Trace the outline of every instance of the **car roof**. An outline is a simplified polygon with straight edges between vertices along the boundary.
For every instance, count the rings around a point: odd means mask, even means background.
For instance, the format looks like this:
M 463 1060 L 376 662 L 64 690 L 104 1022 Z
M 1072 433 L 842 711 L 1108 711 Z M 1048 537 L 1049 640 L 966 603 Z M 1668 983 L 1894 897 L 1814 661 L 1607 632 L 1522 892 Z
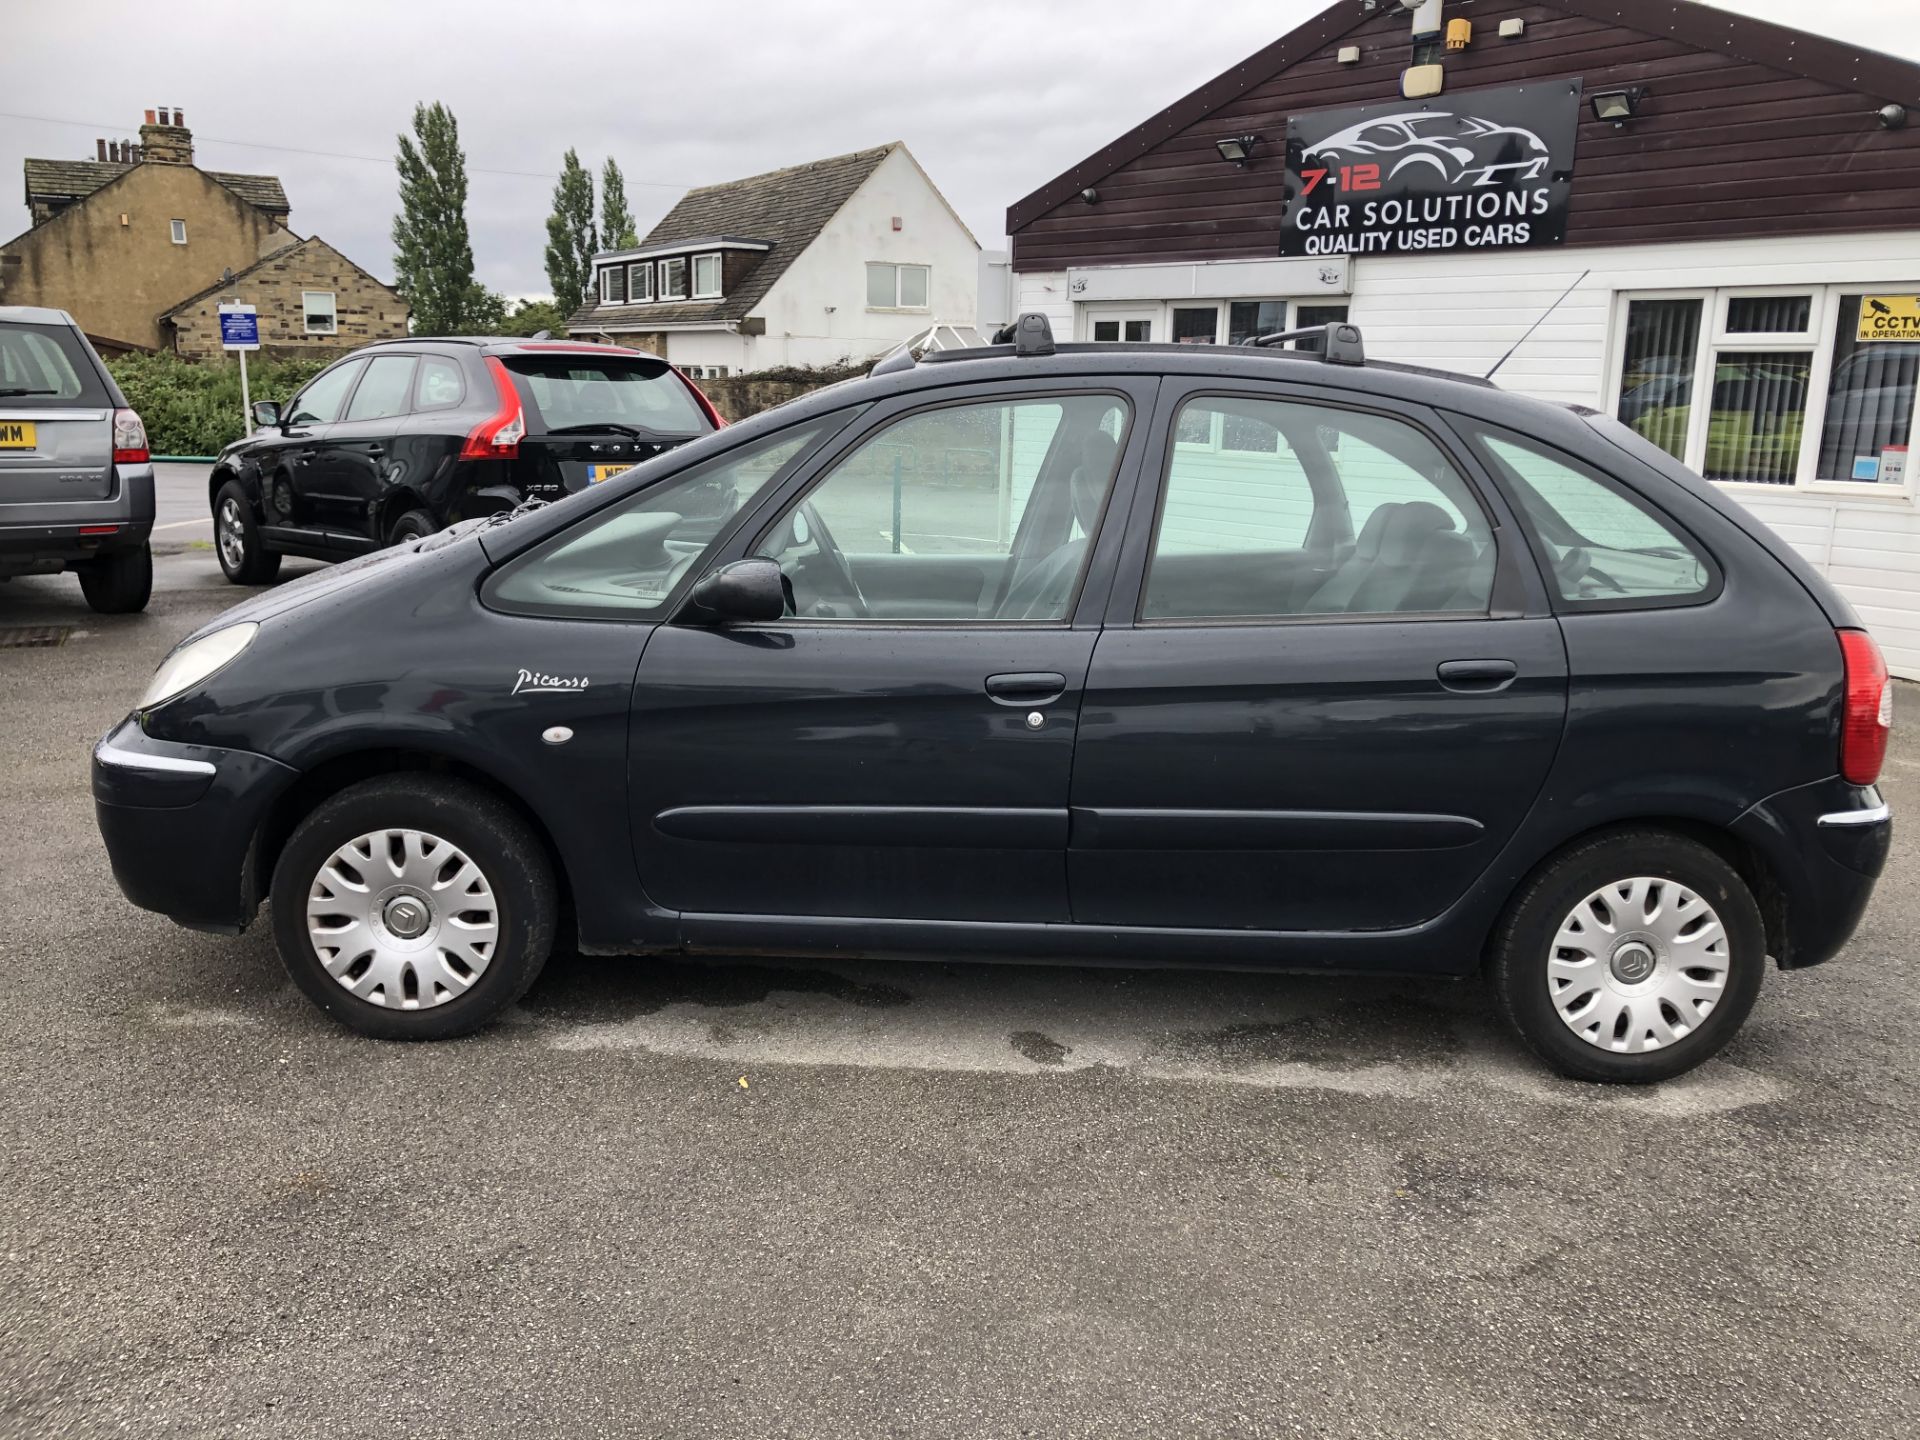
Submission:
M 476 348 L 484 354 L 501 355 L 531 353 L 577 353 L 635 357 L 665 364 L 664 359 L 650 351 L 561 338 L 539 340 L 531 338 L 491 336 L 423 336 L 418 335 L 372 341 L 360 350 L 389 347 L 454 346 Z
M 59 324 L 78 329 L 77 323 L 69 313 L 59 309 L 29 306 L 0 306 L 0 322 L 49 325 Z

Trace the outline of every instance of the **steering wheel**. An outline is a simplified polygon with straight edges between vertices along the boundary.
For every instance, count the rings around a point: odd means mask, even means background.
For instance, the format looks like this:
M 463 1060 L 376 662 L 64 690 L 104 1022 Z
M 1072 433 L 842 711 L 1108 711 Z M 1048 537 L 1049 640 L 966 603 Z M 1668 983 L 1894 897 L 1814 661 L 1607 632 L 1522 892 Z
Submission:
M 811 501 L 802 504 L 795 513 L 795 521 L 803 521 L 816 544 L 819 555 L 826 560 L 856 618 L 870 618 L 870 608 L 849 563 Z M 805 542 L 795 533 L 792 542 L 796 545 Z

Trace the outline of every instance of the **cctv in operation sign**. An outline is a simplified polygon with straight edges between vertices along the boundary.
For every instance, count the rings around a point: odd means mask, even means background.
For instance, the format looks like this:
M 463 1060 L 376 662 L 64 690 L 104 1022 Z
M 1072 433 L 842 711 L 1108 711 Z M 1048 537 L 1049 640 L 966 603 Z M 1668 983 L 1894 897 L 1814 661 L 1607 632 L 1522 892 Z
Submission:
M 1290 117 L 1287 146 L 1288 202 L 1280 247 L 1281 256 L 1387 255 L 1561 244 L 1565 238 L 1583 81 L 1571 80 L 1321 111 Z

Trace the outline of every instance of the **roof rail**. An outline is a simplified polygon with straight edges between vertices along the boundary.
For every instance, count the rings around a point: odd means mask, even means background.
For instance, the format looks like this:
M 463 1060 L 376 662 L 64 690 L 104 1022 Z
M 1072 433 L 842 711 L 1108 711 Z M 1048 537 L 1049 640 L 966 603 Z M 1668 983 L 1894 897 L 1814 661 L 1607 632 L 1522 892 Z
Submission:
M 1361 330 L 1346 322 L 1330 322 L 1323 325 L 1253 336 L 1241 342 L 1243 346 L 1266 348 L 1281 345 L 1289 341 L 1316 340 L 1321 342 L 1318 352 L 1327 363 L 1358 366 L 1366 364 Z
M 992 344 L 1013 344 L 1015 355 L 1021 357 L 1050 355 L 1055 353 L 1056 348 L 1049 320 L 1045 314 L 1038 312 L 1024 312 L 1012 323 L 998 331 L 992 338 Z

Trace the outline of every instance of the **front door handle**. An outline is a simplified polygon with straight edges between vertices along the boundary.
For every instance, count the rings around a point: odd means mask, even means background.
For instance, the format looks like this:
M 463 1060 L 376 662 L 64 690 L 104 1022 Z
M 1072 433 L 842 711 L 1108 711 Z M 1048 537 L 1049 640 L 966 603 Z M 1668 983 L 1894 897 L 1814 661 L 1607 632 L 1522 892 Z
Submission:
M 1060 698 L 1066 690 L 1066 676 L 1055 672 L 1022 672 L 991 675 L 985 679 L 985 692 L 997 703 L 1026 706 L 1047 704 Z
M 382 457 L 386 453 L 384 447 L 378 444 L 374 444 L 369 446 L 366 453 L 371 457 L 376 458 Z
M 1487 692 L 1502 690 L 1518 676 L 1518 666 L 1514 661 L 1502 659 L 1475 659 L 1444 662 L 1437 667 L 1437 675 L 1442 685 L 1453 690 L 1475 692 Z

